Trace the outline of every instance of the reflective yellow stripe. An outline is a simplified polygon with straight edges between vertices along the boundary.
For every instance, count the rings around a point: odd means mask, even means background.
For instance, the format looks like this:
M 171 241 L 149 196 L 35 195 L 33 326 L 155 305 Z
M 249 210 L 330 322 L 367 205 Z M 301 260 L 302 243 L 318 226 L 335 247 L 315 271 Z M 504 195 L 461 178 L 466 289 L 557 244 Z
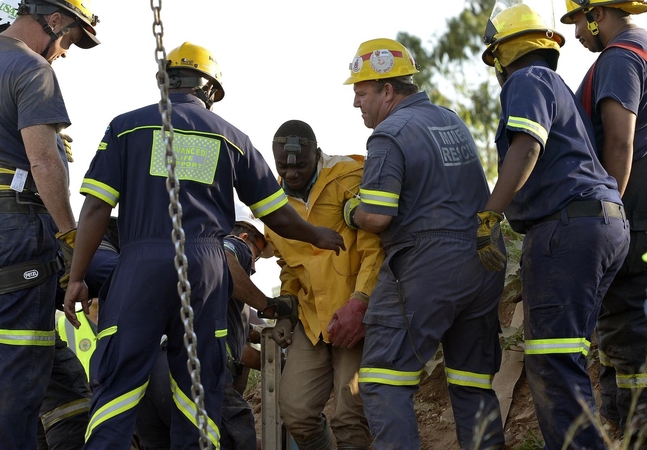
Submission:
M 106 142 L 101 142 L 98 147 L 97 151 L 103 151 L 107 149 L 108 145 Z
M 0 168 L 0 174 L 15 174 L 15 170 L 6 168 Z M 9 185 L 0 185 L 0 190 L 11 190 L 11 186 Z
M 48 331 L 30 330 L 12 330 L 0 329 L 0 344 L 23 346 L 55 346 L 55 330 Z
M 392 207 L 397 208 L 399 203 L 399 195 L 394 193 L 379 191 L 372 190 L 360 189 L 360 194 L 361 202 L 367 204 L 381 206 Z
M 578 353 L 582 353 L 586 356 L 589 350 L 590 342 L 584 338 L 565 338 L 561 339 L 528 340 L 526 340 L 524 344 L 525 349 L 524 353 L 528 355 L 539 354 L 555 354 Z
M 256 218 L 261 218 L 277 210 L 284 205 L 288 203 L 288 199 L 283 190 L 284 189 L 279 189 L 278 191 L 262 200 L 250 206 L 251 211 Z
M 228 241 L 224 241 L 223 244 L 224 248 L 230 252 L 237 260 L 239 259 L 238 256 L 235 246 L 233 245 Z
M 360 368 L 358 382 L 363 383 L 374 383 L 398 386 L 417 385 L 420 381 L 422 370 L 413 372 L 398 371 L 389 369 L 369 368 Z
M 221 338 L 226 337 L 228 333 L 227 329 L 222 329 L 220 330 L 216 330 L 215 333 L 215 337 L 217 338 Z
M 508 119 L 507 126 L 513 128 L 517 128 L 530 131 L 540 138 L 542 145 L 545 145 L 546 141 L 548 137 L 548 133 L 544 127 L 540 124 L 536 122 L 530 120 L 526 118 L 511 116 Z
M 600 364 L 606 367 L 613 367 L 612 363 L 608 356 L 603 352 L 600 349 L 599 352 L 599 358 Z
M 492 384 L 493 376 L 489 374 L 482 374 L 457 370 L 446 368 L 445 371 L 448 384 L 474 387 L 484 389 L 492 389 Z
M 618 388 L 626 389 L 645 388 L 647 387 L 647 373 L 640 373 L 636 374 L 623 375 L 616 374 L 616 381 Z
M 140 400 L 144 395 L 149 382 L 147 380 L 146 383 L 139 387 L 116 398 L 106 404 L 95 412 L 90 419 L 84 440 L 87 442 L 95 428 L 104 422 L 124 412 L 137 406 Z
M 119 192 L 106 184 L 89 178 L 84 178 L 80 189 L 80 193 L 85 194 L 89 194 L 104 201 L 114 208 L 117 204 L 119 200 Z
M 41 415 L 40 419 L 46 432 L 51 426 L 52 426 L 60 421 L 73 416 L 81 414 L 87 415 L 88 410 L 89 412 L 91 400 L 87 398 L 81 398 L 60 406 Z
M 219 134 L 206 132 L 202 132 L 193 130 L 183 130 L 174 128 L 174 133 L 209 137 L 214 138 L 221 139 L 225 141 L 230 145 L 236 149 L 241 155 L 244 155 L 244 151 L 225 136 Z M 161 130 L 161 126 L 156 125 L 137 127 L 123 131 L 116 136 L 121 137 L 125 135 L 136 131 L 149 129 L 154 130 Z
M 105 329 L 98 333 L 97 338 L 98 340 L 111 335 L 116 334 L 118 330 L 118 326 L 113 326 Z
M 175 380 L 171 377 L 171 389 L 173 393 L 173 399 L 177 407 L 192 424 L 197 428 L 198 428 L 196 417 L 197 415 L 197 408 L 194 402 L 189 399 L 182 391 L 177 384 Z M 217 450 L 220 448 L 219 441 L 220 436 L 218 428 L 216 424 L 211 418 L 207 417 L 207 432 L 209 439 Z

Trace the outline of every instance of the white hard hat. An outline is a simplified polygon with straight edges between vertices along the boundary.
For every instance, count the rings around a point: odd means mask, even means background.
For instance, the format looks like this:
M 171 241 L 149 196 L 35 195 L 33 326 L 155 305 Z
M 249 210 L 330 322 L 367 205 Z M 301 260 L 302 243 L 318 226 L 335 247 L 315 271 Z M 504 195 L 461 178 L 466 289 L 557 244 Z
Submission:
M 0 27 L 4 27 L 12 24 L 16 17 L 19 4 L 19 0 L 0 0 Z
M 269 258 L 273 256 L 273 250 L 271 245 L 265 241 L 264 232 L 264 225 L 262 221 L 254 216 L 250 208 L 238 200 L 235 203 L 236 222 L 246 223 L 254 227 L 259 232 L 263 239 L 265 246 L 261 255 L 262 258 Z

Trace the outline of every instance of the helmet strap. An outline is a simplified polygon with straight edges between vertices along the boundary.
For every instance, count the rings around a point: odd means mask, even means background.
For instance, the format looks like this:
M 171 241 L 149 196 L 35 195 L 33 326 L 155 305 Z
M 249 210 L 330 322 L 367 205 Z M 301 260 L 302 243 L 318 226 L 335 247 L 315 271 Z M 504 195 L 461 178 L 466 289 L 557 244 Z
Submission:
M 494 59 L 494 66 L 498 73 L 500 73 L 504 80 L 504 81 L 507 80 L 507 74 L 506 70 L 500 63 L 499 59 L 496 56 Z
M 597 47 L 596 51 L 600 51 L 604 49 L 602 42 L 599 35 L 599 27 L 597 22 L 594 18 L 591 12 L 593 8 L 590 8 L 584 11 L 585 17 L 587 21 L 587 27 L 588 29 L 594 37 L 596 42 Z
M 180 76 L 180 74 L 172 73 L 169 77 L 169 88 L 173 89 L 186 88 L 192 88 L 194 95 L 204 102 L 207 109 L 211 109 L 214 102 L 215 104 L 214 98 L 217 91 L 217 88 L 211 84 L 208 80 L 201 76 L 189 77 L 191 76 Z
M 214 102 L 213 96 L 214 98 L 215 91 L 211 89 L 208 85 L 203 86 L 195 86 L 193 89 L 196 96 L 205 103 L 205 107 L 210 110 Z
M 79 25 L 78 19 L 76 19 L 69 25 L 63 28 L 56 34 L 45 19 L 43 15 L 39 15 L 35 13 L 31 15 L 41 26 L 44 32 L 50 37 L 50 41 L 46 48 L 41 52 L 41 56 L 45 59 L 51 45 L 60 38 L 68 33 L 73 29 Z

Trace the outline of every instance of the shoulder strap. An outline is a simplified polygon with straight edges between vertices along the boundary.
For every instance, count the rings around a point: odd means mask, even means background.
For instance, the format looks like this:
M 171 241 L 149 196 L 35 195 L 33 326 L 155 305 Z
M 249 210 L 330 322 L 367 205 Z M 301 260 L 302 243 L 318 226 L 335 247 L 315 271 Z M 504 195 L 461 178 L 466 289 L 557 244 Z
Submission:
M 597 63 L 597 59 L 589 71 L 583 89 L 582 104 L 588 116 L 592 119 L 593 113 L 593 107 L 592 103 L 593 95 L 593 84 L 594 70 Z M 644 50 L 636 46 L 626 43 L 615 43 L 609 45 L 602 50 L 602 52 L 610 48 L 616 47 L 625 49 L 633 52 L 642 57 L 647 62 L 647 51 Z

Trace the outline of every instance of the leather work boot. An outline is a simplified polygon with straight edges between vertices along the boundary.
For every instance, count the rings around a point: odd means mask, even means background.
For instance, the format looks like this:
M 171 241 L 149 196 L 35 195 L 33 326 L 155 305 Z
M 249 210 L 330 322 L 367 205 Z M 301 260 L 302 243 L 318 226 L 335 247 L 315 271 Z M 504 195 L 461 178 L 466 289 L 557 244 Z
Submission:
M 296 442 L 300 450 L 333 450 L 332 433 L 330 429 L 326 424 L 322 433 L 312 438 L 305 442 Z

